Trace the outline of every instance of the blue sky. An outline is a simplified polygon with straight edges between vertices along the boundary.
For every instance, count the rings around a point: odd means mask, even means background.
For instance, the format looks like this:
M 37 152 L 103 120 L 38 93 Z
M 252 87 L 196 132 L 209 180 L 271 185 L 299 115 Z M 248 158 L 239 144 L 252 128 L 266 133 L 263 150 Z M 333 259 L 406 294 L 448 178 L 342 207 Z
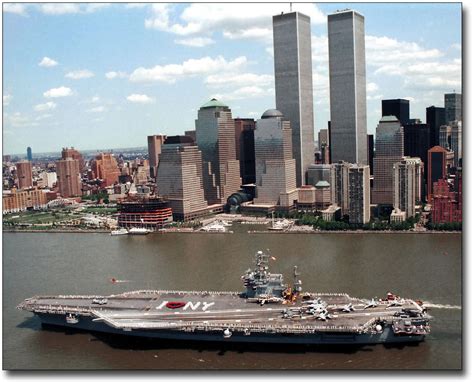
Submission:
M 289 4 L 133 4 L 11 4 L 3 4 L 3 149 L 5 154 L 24 153 L 28 145 L 36 152 L 58 151 L 65 146 L 88 149 L 146 146 L 146 135 L 163 133 L 172 136 L 193 128 L 198 108 L 214 95 L 230 106 L 234 116 L 258 118 L 266 109 L 275 107 L 273 70 L 271 16 L 289 10 Z M 293 8 L 309 15 L 312 20 L 312 34 L 315 137 L 320 128 L 326 128 L 329 117 L 329 82 L 327 56 L 327 14 L 343 8 L 355 9 L 365 16 L 366 38 L 367 101 L 368 133 L 374 133 L 380 114 L 380 99 L 385 98 L 409 98 L 411 102 L 411 117 L 425 120 L 425 108 L 432 105 L 443 106 L 443 93 L 461 90 L 461 5 L 456 3 L 432 4 L 307 3 L 293 4 Z

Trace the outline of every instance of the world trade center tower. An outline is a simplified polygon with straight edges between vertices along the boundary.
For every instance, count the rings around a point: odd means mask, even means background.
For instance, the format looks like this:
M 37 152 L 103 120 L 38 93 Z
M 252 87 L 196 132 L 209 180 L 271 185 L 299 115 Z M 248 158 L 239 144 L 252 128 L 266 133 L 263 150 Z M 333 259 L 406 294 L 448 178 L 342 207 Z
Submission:
M 351 10 L 345 10 L 328 15 L 329 68 L 330 80 L 331 150 L 332 162 L 336 163 L 341 160 L 351 163 L 367 164 L 367 128 L 366 105 L 366 79 L 365 56 L 365 23 L 363 15 Z
M 298 187 L 305 184 L 305 177 L 308 166 L 314 163 L 314 135 L 313 102 L 312 65 L 311 38 L 311 31 L 310 18 L 298 12 L 291 12 L 273 16 L 273 33 L 275 80 L 276 107 L 291 123 L 292 132 L 293 156 L 296 162 L 296 178 Z

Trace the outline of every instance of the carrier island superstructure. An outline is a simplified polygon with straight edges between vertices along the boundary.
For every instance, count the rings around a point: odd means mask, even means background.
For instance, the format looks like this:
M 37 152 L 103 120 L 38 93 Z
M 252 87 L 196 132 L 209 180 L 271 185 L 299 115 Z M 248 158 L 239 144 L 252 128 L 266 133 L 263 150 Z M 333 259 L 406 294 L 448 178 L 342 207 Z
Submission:
M 106 296 L 93 295 L 89 296 L 60 295 L 56 296 L 37 296 L 24 300 L 17 308 L 32 312 L 40 318 L 43 324 L 75 328 L 85 330 L 135 336 L 175 340 L 218 341 L 260 343 L 323 344 L 365 344 L 421 342 L 430 331 L 430 317 L 423 306 L 422 302 L 404 298 L 388 293 L 384 299 L 367 299 L 355 298 L 343 293 L 319 293 L 303 292 L 296 266 L 292 285 L 284 284 L 282 275 L 269 273 L 269 254 L 258 251 L 255 256 L 255 267 L 246 271 L 242 278 L 245 288 L 245 292 L 141 290 Z

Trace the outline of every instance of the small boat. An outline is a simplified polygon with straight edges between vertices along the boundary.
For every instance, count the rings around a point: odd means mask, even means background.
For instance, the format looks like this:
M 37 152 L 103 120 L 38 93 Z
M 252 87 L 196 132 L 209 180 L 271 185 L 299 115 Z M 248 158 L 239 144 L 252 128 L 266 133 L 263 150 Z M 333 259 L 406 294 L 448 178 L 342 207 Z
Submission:
M 272 226 L 268 228 L 270 230 L 281 231 L 286 229 L 289 228 L 292 222 L 286 219 L 278 220 L 275 221 L 273 211 L 272 213 Z
M 111 231 L 110 234 L 111 236 L 122 235 L 127 235 L 129 233 L 127 229 L 123 228 L 120 229 Z
M 69 314 L 66 317 L 66 322 L 69 324 L 76 324 L 80 321 L 79 320 L 75 315 Z
M 226 232 L 226 228 L 224 225 L 217 223 L 219 222 L 215 222 L 213 223 L 208 225 L 201 228 L 202 231 L 209 232 Z
M 134 227 L 129 230 L 128 233 L 132 235 L 145 235 L 149 233 L 151 231 L 145 228 Z

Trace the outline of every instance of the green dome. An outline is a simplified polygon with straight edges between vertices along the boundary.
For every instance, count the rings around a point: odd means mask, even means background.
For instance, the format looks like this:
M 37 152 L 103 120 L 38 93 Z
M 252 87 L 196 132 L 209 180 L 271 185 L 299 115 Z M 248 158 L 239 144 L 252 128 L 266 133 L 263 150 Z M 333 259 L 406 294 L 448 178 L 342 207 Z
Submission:
M 229 107 L 216 99 L 214 98 L 212 99 L 200 107 L 203 108 L 207 108 L 224 107 Z
M 330 185 L 327 181 L 323 180 L 321 180 L 317 182 L 315 186 L 318 188 L 329 187 L 330 187 Z

